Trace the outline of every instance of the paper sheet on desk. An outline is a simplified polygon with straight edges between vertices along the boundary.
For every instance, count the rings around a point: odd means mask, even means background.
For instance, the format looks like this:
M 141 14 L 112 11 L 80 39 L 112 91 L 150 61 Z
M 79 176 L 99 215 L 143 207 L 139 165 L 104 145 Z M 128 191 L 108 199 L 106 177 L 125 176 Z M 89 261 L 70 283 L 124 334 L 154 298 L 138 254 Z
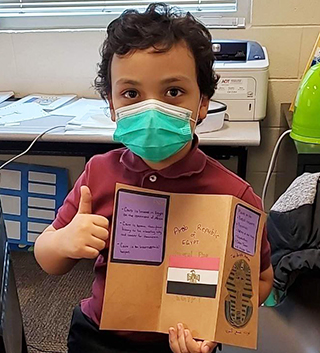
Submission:
M 114 130 L 110 129 L 80 129 L 76 130 L 65 130 L 64 134 L 67 135 L 78 135 L 76 136 L 83 135 L 101 135 L 111 137 L 113 136 Z
M 109 110 L 105 110 L 104 109 L 105 113 L 101 112 L 100 108 L 96 109 L 92 109 L 92 106 L 86 106 L 85 113 L 81 116 L 75 118 L 68 122 L 65 129 L 65 134 L 108 134 L 113 133 L 116 127 L 116 123 L 111 120 L 111 116 Z
M 0 109 L 0 125 L 3 125 L 15 123 L 28 120 L 34 119 L 48 115 L 38 104 L 30 103 L 19 104 L 18 102 L 8 105 Z
M 0 108 L 0 125 L 12 124 L 28 120 L 36 119 L 42 117 L 46 116 L 50 113 L 55 109 L 59 107 L 76 97 L 76 95 L 68 95 L 62 96 L 54 95 L 56 96 L 49 95 L 33 94 L 25 97 L 11 104 L 4 107 Z
M 14 95 L 14 92 L 10 91 L 6 92 L 0 92 L 0 103 L 4 102 L 6 100 Z
M 45 111 L 49 111 L 50 112 L 60 107 L 77 97 L 76 95 L 50 95 L 38 94 L 34 94 L 23 98 L 25 99 L 29 99 L 24 102 L 29 103 L 35 103 L 40 105 Z
M 67 130 L 83 128 L 93 128 L 114 129 L 116 125 L 111 119 L 110 110 L 106 104 L 100 105 L 95 105 L 88 104 L 84 106 L 83 105 L 81 110 L 81 114 L 77 114 L 77 116 L 68 122 L 68 124 L 66 128 Z M 67 116 L 69 114 L 63 114 Z
M 66 105 L 54 111 L 54 114 L 57 115 L 67 116 L 82 117 L 84 114 L 84 110 L 86 113 L 89 109 L 93 110 L 96 110 L 100 112 L 104 112 L 109 111 L 109 107 L 107 103 L 105 101 L 97 99 L 91 99 L 81 98 L 81 99 Z

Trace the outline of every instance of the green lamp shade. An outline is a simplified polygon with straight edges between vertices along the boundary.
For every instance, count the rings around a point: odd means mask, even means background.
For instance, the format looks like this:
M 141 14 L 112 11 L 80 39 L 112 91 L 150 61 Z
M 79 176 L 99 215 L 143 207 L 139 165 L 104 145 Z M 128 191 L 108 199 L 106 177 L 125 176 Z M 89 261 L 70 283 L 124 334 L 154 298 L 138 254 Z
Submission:
M 306 143 L 320 144 L 320 63 L 311 67 L 301 82 L 295 103 L 295 107 L 293 115 L 292 131 L 290 135 L 295 140 Z

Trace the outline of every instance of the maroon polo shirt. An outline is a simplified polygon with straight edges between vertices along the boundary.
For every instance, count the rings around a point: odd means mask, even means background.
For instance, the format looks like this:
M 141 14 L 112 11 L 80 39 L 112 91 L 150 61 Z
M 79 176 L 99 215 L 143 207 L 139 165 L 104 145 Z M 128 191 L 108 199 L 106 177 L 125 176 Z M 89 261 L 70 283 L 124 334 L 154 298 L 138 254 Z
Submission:
M 55 229 L 63 228 L 71 221 L 77 212 L 80 196 L 80 185 L 86 185 L 90 188 L 92 195 L 92 213 L 107 217 L 111 223 L 114 199 L 115 183 L 120 183 L 167 192 L 199 194 L 216 194 L 233 195 L 256 207 L 261 209 L 261 201 L 249 184 L 198 149 L 198 139 L 195 137 L 192 149 L 183 159 L 164 169 L 156 171 L 147 166 L 142 159 L 125 148 L 117 149 L 102 155 L 96 155 L 87 163 L 85 170 L 76 182 L 73 189 L 68 195 L 58 213 L 53 225 Z M 100 323 L 106 273 L 107 250 L 103 250 L 97 259 L 95 265 L 95 280 L 92 287 L 92 296 L 81 302 L 82 311 L 96 323 Z M 267 269 L 270 264 L 270 246 L 267 239 L 266 232 L 264 232 L 261 249 L 261 272 Z

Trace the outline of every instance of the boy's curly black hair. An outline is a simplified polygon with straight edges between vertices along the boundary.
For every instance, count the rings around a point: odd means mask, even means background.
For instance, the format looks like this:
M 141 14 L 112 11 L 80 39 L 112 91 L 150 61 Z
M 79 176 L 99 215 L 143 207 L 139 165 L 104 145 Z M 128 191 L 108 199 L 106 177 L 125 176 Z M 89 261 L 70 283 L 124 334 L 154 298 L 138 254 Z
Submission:
M 159 52 L 168 51 L 174 44 L 184 41 L 192 53 L 195 59 L 198 84 L 201 94 L 210 98 L 214 93 L 218 79 L 218 76 L 213 72 L 214 55 L 211 42 L 211 35 L 207 28 L 195 19 L 190 13 L 184 14 L 175 7 L 170 7 L 164 3 L 151 3 L 144 13 L 140 13 L 136 10 L 126 10 L 116 19 L 110 23 L 107 29 L 107 37 L 104 42 L 100 52 L 102 59 L 99 65 L 98 75 L 95 80 L 95 87 L 103 99 L 106 99 L 108 94 L 111 94 L 111 63 L 114 54 L 123 55 L 135 50 L 141 50 L 153 47 Z

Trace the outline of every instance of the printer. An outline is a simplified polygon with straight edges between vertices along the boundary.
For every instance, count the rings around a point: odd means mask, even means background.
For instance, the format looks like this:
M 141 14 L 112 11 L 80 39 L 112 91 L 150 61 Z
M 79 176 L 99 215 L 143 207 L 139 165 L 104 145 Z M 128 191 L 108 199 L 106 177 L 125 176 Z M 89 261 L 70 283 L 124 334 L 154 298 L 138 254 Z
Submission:
M 262 47 L 259 43 L 253 41 L 235 40 L 213 40 L 212 44 L 216 59 L 214 64 L 214 68 L 216 72 L 220 77 L 215 94 L 211 99 L 227 104 L 227 109 L 225 119 L 231 121 L 255 121 L 263 119 L 266 115 L 268 80 L 268 74 L 269 62 L 266 48 Z

